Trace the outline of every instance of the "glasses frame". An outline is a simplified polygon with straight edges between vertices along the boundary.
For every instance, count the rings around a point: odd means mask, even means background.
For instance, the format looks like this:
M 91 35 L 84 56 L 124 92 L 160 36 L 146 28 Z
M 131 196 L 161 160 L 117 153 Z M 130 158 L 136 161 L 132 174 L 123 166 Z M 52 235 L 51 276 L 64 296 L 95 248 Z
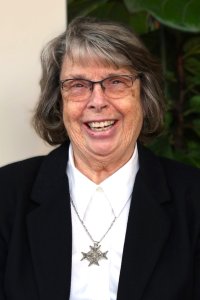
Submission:
M 103 92 L 107 89 L 106 88 L 103 84 L 106 80 L 114 78 L 123 77 L 127 78 L 127 77 L 131 79 L 132 83 L 130 87 L 132 87 L 135 80 L 141 77 L 141 74 L 136 74 L 138 75 L 132 74 L 115 74 L 117 75 L 110 76 L 98 81 L 94 81 L 82 78 L 72 78 L 61 80 L 59 81 L 61 90 L 68 92 L 67 91 L 64 87 L 64 83 L 68 81 L 78 80 L 82 80 L 89 83 L 90 84 L 90 88 L 91 92 L 92 93 L 95 84 L 100 84 L 101 88 L 102 88 Z

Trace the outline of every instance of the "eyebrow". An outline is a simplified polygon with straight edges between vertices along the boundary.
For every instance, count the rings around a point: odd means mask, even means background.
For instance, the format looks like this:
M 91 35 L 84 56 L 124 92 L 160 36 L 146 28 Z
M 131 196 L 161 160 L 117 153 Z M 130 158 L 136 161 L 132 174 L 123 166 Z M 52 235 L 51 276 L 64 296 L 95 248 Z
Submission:
M 74 79 L 87 79 L 87 77 L 85 75 L 81 74 L 69 74 L 68 77 Z
M 92 79 L 90 79 L 84 74 L 69 74 L 67 78 L 72 79 L 82 79 L 91 81 L 90 80 Z M 106 76 L 101 78 L 103 79 L 114 76 L 127 75 L 132 75 L 130 74 L 124 74 L 118 73 L 120 74 L 114 73 L 110 73 L 106 75 L 104 75 Z

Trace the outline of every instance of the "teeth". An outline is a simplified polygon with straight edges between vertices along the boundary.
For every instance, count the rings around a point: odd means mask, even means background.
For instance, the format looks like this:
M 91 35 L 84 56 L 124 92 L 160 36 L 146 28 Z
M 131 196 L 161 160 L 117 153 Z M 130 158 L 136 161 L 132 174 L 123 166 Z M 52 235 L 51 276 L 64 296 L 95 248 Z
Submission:
M 98 122 L 92 122 L 88 123 L 88 126 L 92 129 L 98 131 L 105 130 L 109 127 L 111 127 L 114 123 L 116 121 L 112 120 L 113 121 L 109 120 L 108 121 Z

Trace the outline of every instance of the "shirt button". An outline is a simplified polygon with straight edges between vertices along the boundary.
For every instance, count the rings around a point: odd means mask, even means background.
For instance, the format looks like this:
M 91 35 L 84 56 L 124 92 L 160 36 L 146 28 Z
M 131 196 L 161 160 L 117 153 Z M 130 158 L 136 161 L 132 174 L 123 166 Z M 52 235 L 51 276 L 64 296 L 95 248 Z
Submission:
M 103 190 L 99 185 L 96 189 L 97 192 L 103 192 Z

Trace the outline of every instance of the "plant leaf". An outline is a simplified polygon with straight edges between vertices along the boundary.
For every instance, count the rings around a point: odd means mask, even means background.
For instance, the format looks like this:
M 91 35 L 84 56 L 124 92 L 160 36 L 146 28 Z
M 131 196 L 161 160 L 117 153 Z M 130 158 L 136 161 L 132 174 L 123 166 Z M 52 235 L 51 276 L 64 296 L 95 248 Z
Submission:
M 86 16 L 92 13 L 94 10 L 98 9 L 102 8 L 100 7 L 109 1 L 107 0 L 100 0 L 102 1 L 94 0 L 68 0 L 68 20 L 71 21 L 74 17 L 79 16 Z
M 186 31 L 195 32 L 200 32 L 200 1 L 194 0 L 196 1 L 186 0 L 167 0 L 163 1 L 157 0 L 123 0 L 131 14 L 138 11 L 147 11 L 159 21 L 164 24 L 170 27 Z
M 200 95 L 197 95 L 193 96 L 190 100 L 190 106 L 196 110 L 196 111 L 200 112 Z
M 199 137 L 200 137 L 200 120 L 198 119 L 197 119 L 193 121 L 194 130 Z

